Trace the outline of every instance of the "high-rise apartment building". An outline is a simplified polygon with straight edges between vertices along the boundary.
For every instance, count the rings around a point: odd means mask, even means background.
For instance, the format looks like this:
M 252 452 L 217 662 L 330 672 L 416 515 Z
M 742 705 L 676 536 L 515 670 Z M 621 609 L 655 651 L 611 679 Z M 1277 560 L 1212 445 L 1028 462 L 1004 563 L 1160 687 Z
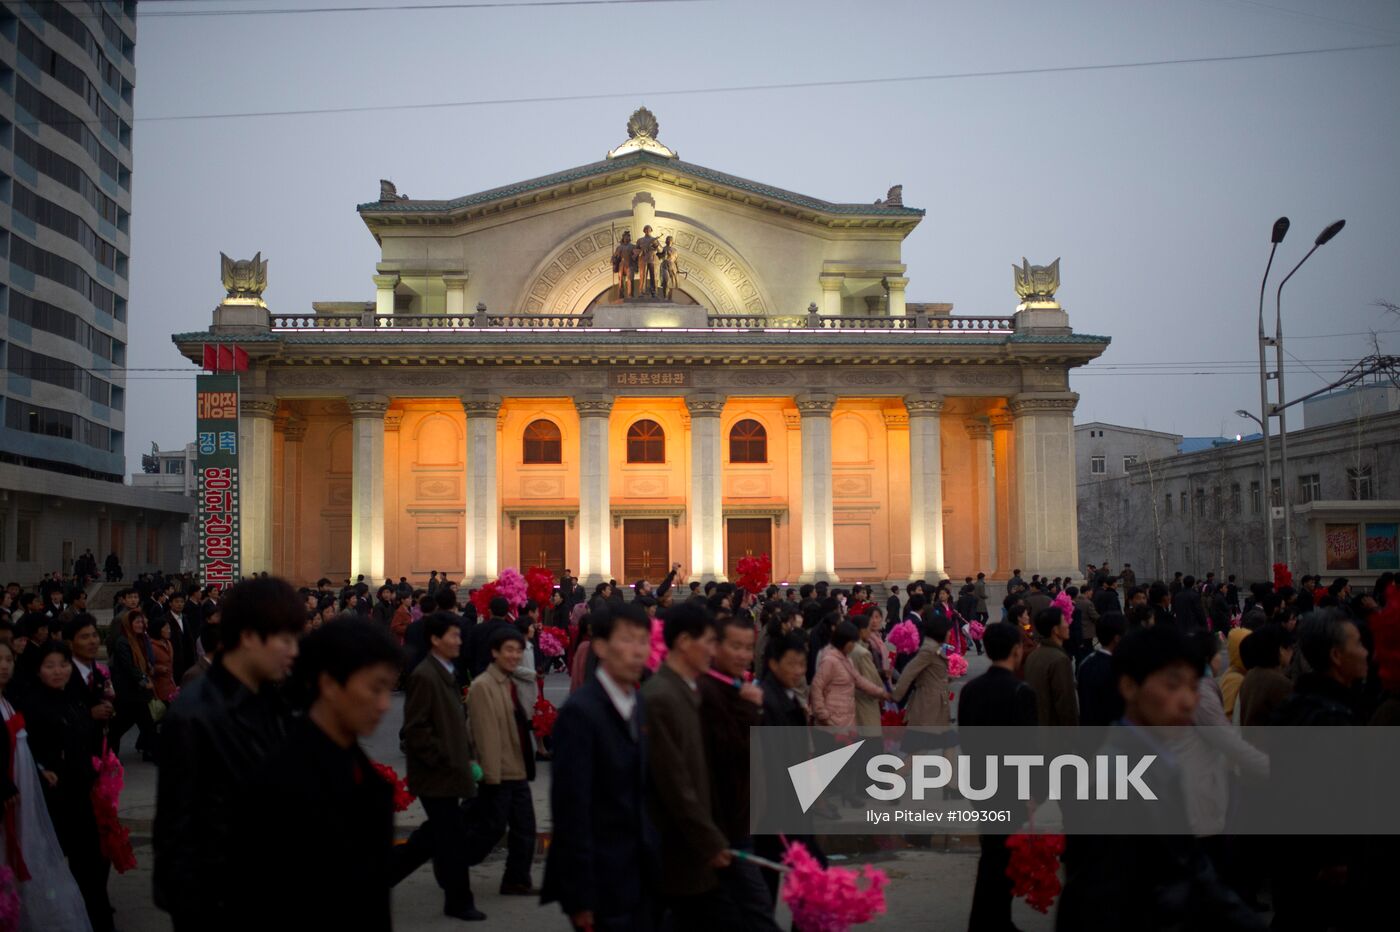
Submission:
M 91 547 L 101 560 L 110 551 L 133 567 L 160 563 L 163 515 L 142 503 L 149 494 L 123 487 L 128 313 L 136 1 L 0 2 L 0 397 L 0 407 L 0 563 L 24 580 L 31 571 L 71 570 L 73 555 Z

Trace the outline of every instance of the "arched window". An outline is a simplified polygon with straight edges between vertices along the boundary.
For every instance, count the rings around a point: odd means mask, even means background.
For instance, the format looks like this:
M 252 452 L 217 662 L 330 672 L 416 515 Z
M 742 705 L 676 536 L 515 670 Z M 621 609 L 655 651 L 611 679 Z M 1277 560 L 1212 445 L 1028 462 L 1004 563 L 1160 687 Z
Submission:
M 758 421 L 751 419 L 743 419 L 734 424 L 729 434 L 729 458 L 731 463 L 767 463 L 767 438 L 765 429 Z
M 665 435 L 660 425 L 648 418 L 636 422 L 629 427 L 627 435 L 627 463 L 632 464 L 659 464 L 665 462 Z
M 543 419 L 538 419 L 528 423 L 523 435 L 523 463 L 528 464 L 561 464 L 562 443 L 560 430 L 553 422 Z

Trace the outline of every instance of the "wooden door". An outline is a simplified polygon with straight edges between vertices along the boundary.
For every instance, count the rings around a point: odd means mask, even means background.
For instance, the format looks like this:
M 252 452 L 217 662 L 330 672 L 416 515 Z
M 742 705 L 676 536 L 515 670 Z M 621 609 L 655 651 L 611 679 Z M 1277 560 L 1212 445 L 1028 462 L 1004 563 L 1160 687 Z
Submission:
M 628 586 L 640 579 L 645 579 L 655 585 L 664 578 L 670 567 L 668 518 L 655 519 L 628 519 L 623 522 L 624 578 L 621 583 Z
M 558 578 L 565 568 L 565 520 L 519 520 L 519 561 L 521 571 L 537 566 L 545 567 Z
M 727 576 L 732 581 L 736 579 L 738 574 L 737 565 L 740 559 L 747 557 L 756 557 L 766 554 L 772 555 L 772 522 L 770 518 L 730 518 L 727 522 Z

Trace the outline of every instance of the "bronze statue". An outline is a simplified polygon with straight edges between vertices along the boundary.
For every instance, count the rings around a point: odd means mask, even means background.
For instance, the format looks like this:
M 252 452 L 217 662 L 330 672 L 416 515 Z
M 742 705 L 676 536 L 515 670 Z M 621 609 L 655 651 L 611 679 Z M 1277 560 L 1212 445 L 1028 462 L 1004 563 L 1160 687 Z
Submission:
M 252 260 L 233 260 L 221 252 L 221 278 L 229 298 L 260 300 L 267 285 L 267 261 L 261 259 L 260 251 Z
M 618 278 L 618 294 L 619 300 L 624 300 L 632 294 L 632 278 L 635 266 L 634 252 L 635 248 L 632 244 L 630 231 L 624 231 L 620 241 L 614 251 L 612 259 L 613 269 Z
M 668 235 L 665 239 L 664 247 L 659 251 L 662 296 L 665 301 L 671 302 L 677 279 L 680 275 L 678 264 L 678 249 L 673 244 L 673 237 Z
M 657 267 L 656 262 L 660 241 L 652 235 L 652 226 L 646 225 L 643 229 L 643 236 L 637 240 L 634 248 L 638 258 L 637 272 L 638 276 L 637 295 L 645 293 L 655 297 L 657 293 Z

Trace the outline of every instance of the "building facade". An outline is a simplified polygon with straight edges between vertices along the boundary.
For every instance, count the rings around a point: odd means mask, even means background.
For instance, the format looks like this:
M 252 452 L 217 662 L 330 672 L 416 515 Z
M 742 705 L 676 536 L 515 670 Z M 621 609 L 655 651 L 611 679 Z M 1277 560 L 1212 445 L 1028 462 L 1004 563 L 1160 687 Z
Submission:
M 316 303 L 311 313 L 280 314 L 243 297 L 218 306 L 209 329 L 173 336 L 192 362 L 212 343 L 235 343 L 249 354 L 241 412 L 243 572 L 270 569 L 296 578 L 422 576 L 435 569 L 475 584 L 508 566 L 570 568 L 586 582 L 659 577 L 677 562 L 694 578 L 724 578 L 743 555 L 771 554 L 775 580 L 883 581 L 1018 568 L 1068 570 L 1075 555 L 1071 369 L 1102 353 L 1108 339 L 1074 333 L 1053 294 L 1059 267 L 1018 269 L 1019 309 L 1006 315 L 954 317 L 950 305 L 908 303 L 901 244 L 923 217 L 894 190 L 874 204 L 831 203 L 686 163 L 657 140 L 655 119 L 643 109 L 629 123 L 629 138 L 600 162 L 453 200 L 411 200 L 383 181 L 379 200 L 360 205 L 359 214 L 381 247 L 373 301 Z M 648 229 L 676 255 L 672 296 L 622 299 L 614 263 L 624 232 L 640 240 Z
M 1304 404 L 1305 429 L 1289 431 L 1287 467 L 1293 532 L 1292 551 L 1285 550 L 1277 436 L 1273 440 L 1275 474 L 1265 483 L 1261 439 L 1225 442 L 1186 454 L 1176 454 L 1171 435 L 1096 424 L 1076 427 L 1081 445 L 1089 446 L 1100 438 L 1084 441 L 1088 431 L 1105 434 L 1105 455 L 1127 456 L 1136 443 L 1140 458 L 1123 469 L 1121 463 L 1104 476 L 1081 470 L 1078 483 L 1080 563 L 1108 559 L 1114 567 L 1129 561 L 1140 578 L 1169 578 L 1173 572 L 1235 574 L 1243 580 L 1272 579 L 1267 557 L 1268 509 L 1273 507 L 1276 560 L 1283 562 L 1291 552 L 1293 573 L 1344 575 L 1368 583 L 1400 562 L 1394 546 L 1400 509 L 1400 407 L 1383 403 L 1394 391 L 1389 385 L 1337 391 Z M 1146 452 L 1156 442 L 1157 456 Z
M 161 496 L 148 497 L 124 487 L 124 419 L 136 2 L 6 2 L 0 4 L 0 369 L 0 566 L 7 579 L 28 580 L 56 569 L 71 571 L 73 556 L 90 547 L 100 558 L 114 551 L 131 571 L 158 567 L 178 558 L 178 543 L 167 548 L 189 508 L 163 511 Z

